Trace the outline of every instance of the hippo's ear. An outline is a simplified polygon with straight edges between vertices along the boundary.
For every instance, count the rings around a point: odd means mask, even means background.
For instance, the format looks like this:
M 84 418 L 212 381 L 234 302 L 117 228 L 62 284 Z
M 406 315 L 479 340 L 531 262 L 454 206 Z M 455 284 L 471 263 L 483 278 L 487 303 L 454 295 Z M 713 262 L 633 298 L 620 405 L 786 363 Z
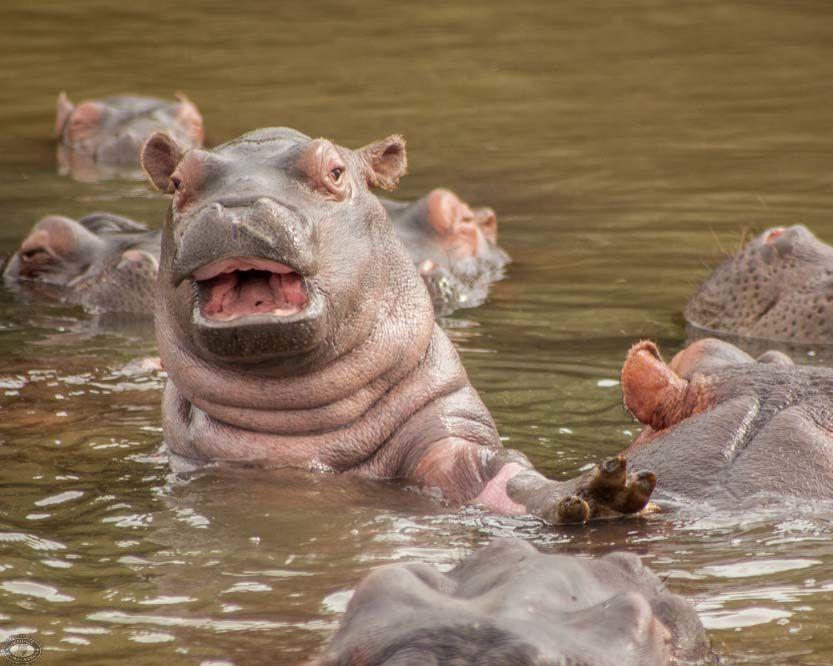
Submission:
M 372 187 L 377 187 L 387 190 L 392 190 L 397 187 L 399 179 L 407 173 L 407 160 L 405 144 L 405 139 L 400 135 L 392 135 L 380 141 L 365 146 L 357 151 L 365 165 L 368 185 Z
M 56 138 L 60 138 L 67 121 L 75 108 L 74 104 L 69 99 L 65 92 L 62 91 L 57 98 L 55 124 L 55 134 Z
M 649 341 L 641 341 L 631 347 L 621 373 L 621 383 L 624 403 L 627 410 L 642 423 L 658 430 L 669 426 L 674 418 L 680 415 L 689 382 L 678 375 L 664 362 L 655 344 Z
M 174 139 L 164 132 L 156 132 L 147 140 L 142 149 L 140 157 L 142 166 L 153 184 L 159 190 L 166 193 L 172 193 L 174 188 L 171 180 L 171 176 L 179 163 L 184 153 Z

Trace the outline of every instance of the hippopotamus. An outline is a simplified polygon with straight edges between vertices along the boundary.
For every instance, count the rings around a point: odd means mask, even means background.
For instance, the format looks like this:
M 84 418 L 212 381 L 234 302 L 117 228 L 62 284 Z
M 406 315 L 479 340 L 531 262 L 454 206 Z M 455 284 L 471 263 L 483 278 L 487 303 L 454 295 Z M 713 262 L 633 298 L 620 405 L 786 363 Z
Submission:
M 654 343 L 642 340 L 631 348 L 622 369 L 621 382 L 625 406 L 645 427 L 625 453 L 633 465 L 648 466 L 657 474 L 659 493 L 684 500 L 698 499 L 717 506 L 737 507 L 743 500 L 761 505 L 769 499 L 833 500 L 833 414 L 830 407 L 833 394 L 833 368 L 797 366 L 781 351 L 769 351 L 755 359 L 730 343 L 707 337 L 687 346 L 666 365 Z
M 746 244 L 740 252 L 724 261 L 701 285 L 690 299 L 685 309 L 685 318 L 692 325 L 712 332 L 800 343 L 833 343 L 833 247 L 822 242 L 802 224 L 786 228 L 780 227 L 767 230 Z
M 59 144 L 59 162 L 70 171 L 84 173 L 85 164 L 139 168 L 139 150 L 152 133 L 162 130 L 166 131 L 185 147 L 200 147 L 204 140 L 203 119 L 196 106 L 183 94 L 176 94 L 176 101 L 136 96 L 117 96 L 80 102 L 76 107 L 63 91 L 58 97 L 55 124 L 55 134 Z
M 39 221 L 10 260 L 3 274 L 6 282 L 38 282 L 64 287 L 56 294 L 67 302 L 80 304 L 92 313 L 113 312 L 152 315 L 161 237 L 159 231 L 150 231 L 144 224 L 113 213 L 97 212 L 76 220 L 52 214 Z M 490 208 L 471 209 L 455 193 L 445 189 L 435 189 L 414 203 L 381 200 L 392 220 L 396 232 L 419 267 L 431 295 L 437 314 L 448 314 L 457 307 L 473 307 L 483 300 L 490 280 L 498 278 L 497 258 L 507 256 L 496 244 L 496 218 Z M 123 254 L 129 250 L 140 250 L 142 254 L 131 251 L 126 262 Z M 446 285 L 450 289 L 439 289 L 436 285 Z
M 389 216 L 371 188 L 394 189 L 407 167 L 404 138 L 396 134 L 354 151 L 285 127 L 255 130 L 211 150 L 185 149 L 166 133 L 153 134 L 142 150 L 142 164 L 154 186 L 172 197 L 163 226 L 155 322 L 160 355 L 169 378 L 163 395 L 163 431 L 173 469 L 189 472 L 211 463 L 293 467 L 396 481 L 457 503 L 471 502 L 502 513 L 531 513 L 555 524 L 637 513 L 647 505 L 656 480 L 649 470 L 628 474 L 624 457 L 612 458 L 578 478 L 562 482 L 543 477 L 520 452 L 502 448 L 494 421 L 469 381 L 454 346 L 436 322 L 430 297 L 410 256 L 393 231 Z
M 446 189 L 436 189 L 414 203 L 408 204 L 387 199 L 380 199 L 393 220 L 397 234 L 415 261 L 430 293 L 438 314 L 448 314 L 461 307 L 475 307 L 485 302 L 490 285 L 503 277 L 503 271 L 509 260 L 508 254 L 497 245 L 497 217 L 490 207 L 471 208 L 454 193 Z
M 445 573 L 426 563 L 391 564 L 374 570 L 358 584 L 338 629 L 323 653 L 313 663 L 322 666 L 417 664 L 477 666 L 580 664 L 584 666 L 655 666 L 680 663 L 717 663 L 705 631 L 692 605 L 666 589 L 662 581 L 633 554 L 619 552 L 593 558 L 541 553 L 521 539 L 496 539 Z
M 77 220 L 57 215 L 49 215 L 38 222 L 6 264 L 2 274 L 6 283 L 39 283 L 61 288 L 57 295 L 67 302 L 78 304 L 93 314 L 115 312 L 145 315 L 152 312 L 159 254 L 159 234 L 128 218 L 108 213 L 94 213 Z

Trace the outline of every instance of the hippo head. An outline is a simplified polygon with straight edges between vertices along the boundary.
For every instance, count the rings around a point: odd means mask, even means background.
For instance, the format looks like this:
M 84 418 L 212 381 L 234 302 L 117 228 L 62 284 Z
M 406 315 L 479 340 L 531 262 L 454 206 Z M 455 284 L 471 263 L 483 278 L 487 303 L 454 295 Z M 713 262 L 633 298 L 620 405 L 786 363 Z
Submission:
M 679 597 L 666 591 L 661 581 L 632 554 L 616 553 L 595 559 L 543 554 L 519 539 L 495 540 L 444 575 L 427 564 L 397 564 L 377 569 L 361 582 L 352 598 L 336 635 L 318 662 L 319 666 L 358 664 L 457 664 L 465 666 L 561 664 L 643 666 L 677 663 L 674 659 L 713 663 L 707 636 L 692 606 Z
M 150 293 L 155 282 L 158 265 L 158 236 L 143 225 L 127 218 L 109 213 L 101 212 L 87 215 L 77 220 L 57 215 L 50 215 L 37 222 L 2 271 L 5 283 L 42 283 L 64 288 L 54 293 L 64 301 L 81 304 L 91 312 L 126 312 L 148 315 L 152 310 L 152 299 Z
M 632 347 L 623 366 L 621 382 L 625 407 L 646 427 L 626 452 L 630 464 L 654 470 L 660 494 L 707 501 L 716 507 L 726 506 L 736 510 L 743 503 L 761 507 L 772 499 L 780 506 L 787 497 L 814 500 L 833 499 L 833 419 L 830 408 L 830 396 L 833 391 L 833 371 L 825 367 L 797 366 L 782 352 L 770 350 L 755 359 L 728 342 L 706 337 L 687 346 L 666 365 L 654 343 L 642 341 Z
M 685 312 L 686 321 L 704 329 L 748 336 L 804 342 L 833 341 L 833 248 L 819 240 L 803 225 L 786 228 L 775 228 L 766 231 L 745 245 L 739 253 L 723 262 L 689 300 Z
M 58 96 L 55 123 L 55 134 L 61 146 L 70 150 L 69 156 L 59 149 L 59 162 L 71 165 L 71 171 L 93 168 L 86 162 L 138 166 L 139 149 L 153 132 L 164 129 L 188 146 L 202 146 L 204 135 L 202 118 L 195 105 L 182 94 L 178 94 L 176 103 L 150 98 L 126 96 L 84 101 L 75 106 L 63 92 Z
M 35 225 L 18 250 L 10 259 L 4 271 L 4 277 L 8 280 L 30 280 L 64 286 L 87 270 L 98 255 L 103 251 L 105 241 L 81 224 L 69 218 L 56 215 L 51 215 L 42 219 Z
M 405 144 L 401 136 L 392 136 L 355 151 L 284 128 L 259 129 L 210 151 L 196 149 L 185 151 L 165 133 L 153 134 L 142 150 L 142 165 L 155 186 L 173 197 L 163 230 L 159 284 L 161 306 L 157 314 L 164 357 L 166 330 L 172 330 L 178 346 L 209 362 L 231 365 L 269 362 L 273 368 L 299 367 L 332 360 L 359 343 L 374 322 L 376 311 L 397 283 L 397 275 L 410 266 L 403 250 L 397 253 L 389 217 L 369 187 L 393 188 L 406 170 Z

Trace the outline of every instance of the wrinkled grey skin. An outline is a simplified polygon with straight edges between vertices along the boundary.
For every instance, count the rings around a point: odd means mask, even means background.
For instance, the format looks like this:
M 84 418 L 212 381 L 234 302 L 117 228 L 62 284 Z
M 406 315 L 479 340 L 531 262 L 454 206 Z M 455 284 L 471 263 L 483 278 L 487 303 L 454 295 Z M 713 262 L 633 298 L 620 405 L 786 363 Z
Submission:
M 64 287 L 56 295 L 66 302 L 81 304 L 91 312 L 127 312 L 152 316 L 155 273 L 160 251 L 161 235 L 132 220 L 109 213 L 95 213 L 76 221 L 58 216 L 50 216 L 36 224 L 19 249 L 11 258 L 3 275 L 7 284 L 39 282 Z M 473 307 L 485 298 L 489 284 L 499 276 L 492 259 L 506 256 L 504 252 L 488 239 L 482 238 L 483 256 L 468 256 L 461 258 L 439 246 L 438 233 L 430 223 L 426 204 L 429 194 L 412 204 L 385 199 L 381 201 L 391 216 L 394 230 L 418 267 L 429 259 L 436 267 L 420 274 L 428 287 L 437 315 L 447 315 L 458 307 Z M 77 250 L 60 252 L 55 239 L 42 232 L 46 220 L 54 220 L 45 225 L 63 225 L 77 242 Z M 145 264 L 122 265 L 115 255 L 129 248 L 142 249 L 156 261 Z M 34 265 L 38 255 L 50 261 Z M 462 281 L 467 276 L 473 280 L 467 284 Z M 104 220 L 110 221 L 108 225 L 100 224 Z M 456 198 L 451 192 L 441 191 Z
M 283 127 L 254 131 L 211 150 L 183 150 L 165 134 L 153 135 L 142 152 L 142 163 L 155 187 L 173 196 L 162 233 L 156 326 L 160 354 L 169 378 L 163 397 L 163 432 L 175 469 L 189 470 L 216 463 L 325 470 L 376 479 L 397 479 L 457 503 L 471 502 L 505 513 L 531 513 L 553 523 L 578 522 L 640 512 L 647 504 L 656 479 L 648 472 L 628 474 L 624 458 L 614 458 L 579 478 L 564 482 L 545 479 L 520 452 L 503 449 L 493 421 L 468 379 L 453 345 L 435 321 L 431 301 L 413 262 L 394 233 L 388 215 L 370 187 L 393 188 L 406 169 L 404 140 L 396 135 L 354 151 Z
M 489 208 L 471 208 L 450 190 L 436 189 L 411 204 L 385 199 L 381 200 L 392 219 L 398 236 L 414 260 L 430 294 L 438 315 L 447 315 L 460 308 L 477 307 L 485 301 L 492 283 L 503 278 L 505 267 L 509 261 L 509 255 L 497 245 L 497 223 L 495 213 Z
M 565 666 L 657 666 L 675 663 L 715 663 L 706 633 L 690 603 L 667 591 L 663 583 L 632 554 L 615 553 L 592 559 L 540 553 L 521 539 L 496 539 L 445 574 L 425 563 L 395 564 L 376 569 L 358 585 L 335 636 L 317 662 L 318 666 L 439 666 L 449 664 L 460 666 Z
M 100 165 L 139 168 L 139 151 L 150 135 L 163 129 L 185 146 L 196 147 L 203 145 L 204 137 L 202 117 L 194 104 L 183 95 L 178 95 L 176 101 L 136 96 L 117 96 L 81 102 L 77 106 L 68 99 L 64 92 L 58 96 L 55 124 L 55 132 L 59 145 L 58 159 L 61 169 L 81 180 L 96 180 L 102 175 L 96 170 Z
M 77 221 L 63 216 L 47 216 L 38 222 L 3 269 L 3 279 L 7 286 L 24 288 L 34 285 L 49 285 L 56 288 L 53 295 L 65 302 L 80 305 L 92 314 L 113 313 L 127 313 L 146 316 L 152 312 L 159 254 L 159 234 L 130 219 L 108 213 L 92 213 Z
M 796 366 L 783 352 L 769 351 L 756 360 L 736 347 L 715 339 L 703 339 L 686 347 L 666 366 L 652 342 L 640 342 L 631 349 L 622 371 L 622 387 L 626 407 L 645 425 L 643 432 L 626 451 L 629 461 L 636 466 L 650 466 L 658 475 L 658 491 L 688 501 L 695 498 L 726 509 L 769 504 L 771 499 L 833 500 L 833 370 L 825 367 Z
M 724 261 L 701 285 L 690 299 L 685 309 L 685 318 L 692 325 L 712 332 L 801 343 L 833 343 L 833 248 L 819 240 L 803 225 L 786 228 L 769 229 L 748 243 L 735 255 Z

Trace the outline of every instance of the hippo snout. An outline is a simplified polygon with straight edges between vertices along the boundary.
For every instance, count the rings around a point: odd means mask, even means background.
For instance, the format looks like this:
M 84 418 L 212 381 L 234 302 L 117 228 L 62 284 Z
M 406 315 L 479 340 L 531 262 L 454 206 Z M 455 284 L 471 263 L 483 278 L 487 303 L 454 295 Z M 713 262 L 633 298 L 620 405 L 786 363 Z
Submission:
M 237 257 L 256 257 L 285 265 L 304 277 L 313 277 L 318 271 L 318 262 L 315 250 L 315 233 L 303 214 L 295 208 L 268 197 L 252 198 L 225 198 L 208 204 L 179 222 L 174 234 L 176 249 L 173 276 L 177 286 L 205 265 L 223 259 Z

